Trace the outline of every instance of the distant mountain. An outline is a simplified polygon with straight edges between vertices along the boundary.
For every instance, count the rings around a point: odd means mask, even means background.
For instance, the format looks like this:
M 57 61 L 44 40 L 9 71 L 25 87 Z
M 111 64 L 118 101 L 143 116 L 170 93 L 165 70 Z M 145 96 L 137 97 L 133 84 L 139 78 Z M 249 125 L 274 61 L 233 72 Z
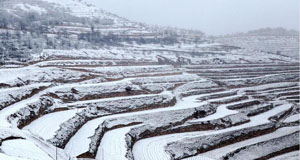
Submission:
M 280 27 L 278 28 L 263 28 L 255 30 L 248 31 L 246 34 L 247 35 L 254 35 L 263 36 L 261 35 L 268 36 L 297 36 L 299 35 L 299 31 L 293 30 L 288 30 L 284 28 Z
M 283 55 L 299 58 L 299 31 L 293 30 L 289 30 L 282 28 L 264 28 L 260 29 L 249 31 L 245 33 L 238 33 L 234 34 L 215 37 L 213 37 L 214 40 L 220 43 L 237 46 L 245 48 L 258 50 L 270 52 Z

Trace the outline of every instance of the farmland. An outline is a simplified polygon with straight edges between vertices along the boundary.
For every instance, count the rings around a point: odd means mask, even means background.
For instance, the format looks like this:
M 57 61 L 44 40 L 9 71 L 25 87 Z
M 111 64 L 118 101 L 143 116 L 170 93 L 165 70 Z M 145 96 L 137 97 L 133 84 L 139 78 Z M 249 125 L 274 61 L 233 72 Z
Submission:
M 191 59 L 189 64 L 177 61 L 178 57 L 170 52 L 159 56 L 153 51 L 149 56 L 148 63 L 140 64 L 145 60 L 138 58 L 139 54 L 123 57 L 113 57 L 108 54 L 101 54 L 96 59 L 92 53 L 84 59 L 61 50 L 49 52 L 49 56 L 34 63 L 23 67 L 0 69 L 0 74 L 7 78 L 1 78 L 1 108 L 0 112 L 1 128 L 1 156 L 31 158 L 30 152 L 16 146 L 21 144 L 25 147 L 32 147 L 40 159 L 50 159 L 55 157 L 55 151 L 58 147 L 58 156 L 63 159 L 70 158 L 114 159 L 142 159 L 240 159 L 249 155 L 258 158 L 288 156 L 293 157 L 299 145 L 295 139 L 299 134 L 298 124 L 299 108 L 299 64 L 295 62 L 288 63 L 282 62 L 282 58 L 278 57 L 268 59 L 263 63 L 256 59 L 251 63 L 232 63 L 236 57 L 242 55 L 236 54 L 240 50 L 233 50 L 229 53 L 231 57 L 224 57 L 225 64 L 196 63 L 205 56 L 200 54 L 195 58 L 190 58 L 187 53 L 185 59 Z M 11 153 L 14 146 L 23 151 L 18 155 Z M 260 154 L 253 155 L 258 148 L 264 148 Z M 69 57 L 65 60 L 61 58 L 62 54 Z M 164 56 L 164 64 L 158 59 Z M 278 144 L 274 149 L 270 147 Z

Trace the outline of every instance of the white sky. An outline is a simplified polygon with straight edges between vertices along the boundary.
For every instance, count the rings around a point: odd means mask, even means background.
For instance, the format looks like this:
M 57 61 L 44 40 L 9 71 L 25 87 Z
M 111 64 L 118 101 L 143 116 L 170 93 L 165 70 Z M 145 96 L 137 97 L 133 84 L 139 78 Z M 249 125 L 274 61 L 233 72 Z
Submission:
M 85 0 L 90 3 L 94 4 L 100 8 L 137 22 L 144 22 L 148 24 L 177 27 L 191 29 L 195 29 L 203 31 L 208 34 L 212 34 L 214 35 L 241 32 L 266 27 L 284 27 L 288 29 L 299 29 L 299 12 L 300 0 Z

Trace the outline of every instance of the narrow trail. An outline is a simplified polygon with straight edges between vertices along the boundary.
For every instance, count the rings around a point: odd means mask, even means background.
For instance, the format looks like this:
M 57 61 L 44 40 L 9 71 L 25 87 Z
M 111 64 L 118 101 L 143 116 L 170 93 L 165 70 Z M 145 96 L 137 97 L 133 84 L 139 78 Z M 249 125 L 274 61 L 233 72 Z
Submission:
M 23 130 L 29 130 L 32 134 L 37 135 L 46 140 L 52 138 L 57 130 L 58 130 L 61 123 L 64 122 L 73 116 L 77 113 L 81 111 L 83 109 L 75 109 L 71 110 L 65 111 L 51 113 L 43 116 L 39 118 L 23 128 Z
M 98 149 L 98 151 L 96 157 L 97 160 L 104 160 L 108 159 L 113 160 L 127 160 L 126 155 L 127 150 L 126 146 L 125 135 L 128 131 L 129 132 L 132 127 L 123 127 L 125 128 L 116 129 L 107 132 L 104 136 Z

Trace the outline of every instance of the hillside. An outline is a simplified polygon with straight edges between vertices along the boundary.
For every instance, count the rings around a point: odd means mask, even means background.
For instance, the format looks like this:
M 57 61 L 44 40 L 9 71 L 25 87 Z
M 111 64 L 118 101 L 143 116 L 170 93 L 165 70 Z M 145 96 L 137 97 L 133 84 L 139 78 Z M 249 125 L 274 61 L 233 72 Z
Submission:
M 28 0 L 24 1 L 20 0 L 10 0 L 1 2 L 0 11 L 0 42 L 2 46 L 0 51 L 2 59 L 2 63 L 12 60 L 21 61 L 32 61 L 36 53 L 40 53 L 44 49 L 74 49 L 89 48 L 97 49 L 106 46 L 119 46 L 124 44 L 130 44 L 134 43 L 141 44 L 155 44 L 166 45 L 170 44 L 174 45 L 180 42 L 188 43 L 195 42 L 200 43 L 203 39 L 204 35 L 202 32 L 179 29 L 171 28 L 154 27 L 130 21 L 94 7 L 81 1 L 73 0 L 60 1 L 56 0 Z
M 203 32 L 175 28 L 157 27 L 130 21 L 94 7 L 79 0 L 7 0 L 1 2 L 0 52 L 2 57 L 2 63 L 0 67 L 0 160 L 155 160 L 196 160 L 233 159 L 237 160 L 266 159 L 278 160 L 282 159 L 297 160 L 299 156 L 299 126 L 300 104 L 299 62 L 296 58 L 264 51 L 225 44 L 207 39 Z

